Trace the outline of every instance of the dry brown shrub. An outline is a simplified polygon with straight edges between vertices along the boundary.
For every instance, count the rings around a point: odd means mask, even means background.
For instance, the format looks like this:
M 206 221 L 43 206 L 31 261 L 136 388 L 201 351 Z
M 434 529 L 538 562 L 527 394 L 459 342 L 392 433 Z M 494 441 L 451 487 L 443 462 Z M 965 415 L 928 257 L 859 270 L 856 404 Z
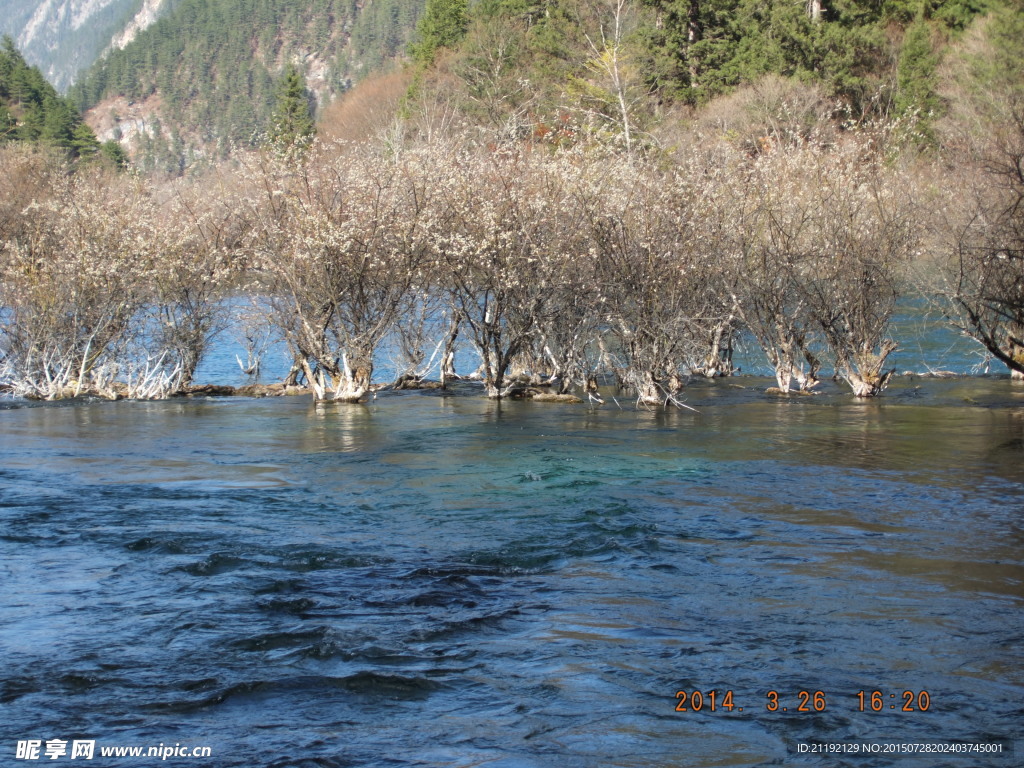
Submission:
M 692 127 L 695 133 L 702 138 L 726 141 L 751 154 L 758 154 L 780 144 L 789 144 L 815 135 L 819 141 L 829 142 L 835 129 L 833 122 L 838 107 L 820 86 L 769 74 L 757 82 L 740 88 L 728 95 L 717 98 L 698 113 Z
M 58 180 L 67 173 L 67 168 L 58 155 L 43 148 L 17 144 L 0 148 L 0 242 L 20 237 L 29 221 L 24 212 L 34 202 L 40 202 L 51 197 Z
M 360 82 L 352 89 L 325 109 L 319 125 L 319 137 L 327 141 L 364 141 L 384 135 L 394 123 L 399 110 L 401 101 L 412 81 L 412 74 L 402 69 L 372 76 Z

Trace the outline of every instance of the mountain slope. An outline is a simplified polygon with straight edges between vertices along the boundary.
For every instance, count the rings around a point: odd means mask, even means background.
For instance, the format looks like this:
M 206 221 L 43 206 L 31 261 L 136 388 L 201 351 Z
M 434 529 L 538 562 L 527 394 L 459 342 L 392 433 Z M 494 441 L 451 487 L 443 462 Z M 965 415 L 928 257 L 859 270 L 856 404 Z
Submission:
M 319 105 L 348 88 L 353 79 L 404 50 L 419 15 L 421 0 L 375 0 L 362 4 L 348 0 L 311 0 L 300 4 L 290 0 L 181 0 L 121 49 L 111 50 L 79 80 L 68 94 L 106 138 L 137 137 L 140 151 L 170 152 L 184 162 L 188 154 L 225 156 L 233 145 L 248 145 L 267 129 L 275 97 L 275 84 L 287 63 L 295 63 L 302 71 L 314 102 Z M 155 149 L 144 147 L 151 139 L 162 145 Z
M 38 66 L 50 82 L 59 90 L 65 90 L 80 71 L 93 63 L 118 38 L 122 46 L 130 39 L 132 32 L 150 23 L 175 0 L 0 0 L 0 33 L 10 35 L 29 63 Z
M 45 79 L 39 69 L 28 65 L 8 35 L 0 43 L 0 146 L 10 143 L 41 144 L 62 151 L 67 157 L 87 159 L 98 156 L 101 152 L 117 162 L 124 158 L 115 154 L 112 147 L 101 147 L 93 132 L 74 109 Z

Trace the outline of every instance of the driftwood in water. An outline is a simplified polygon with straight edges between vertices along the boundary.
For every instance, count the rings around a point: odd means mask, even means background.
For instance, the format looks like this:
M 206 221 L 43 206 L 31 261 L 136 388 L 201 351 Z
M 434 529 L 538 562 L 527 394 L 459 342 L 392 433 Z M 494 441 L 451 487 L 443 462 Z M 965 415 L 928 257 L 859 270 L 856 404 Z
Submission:
M 392 384 L 390 388 L 397 391 L 406 390 L 423 390 L 444 389 L 444 383 L 437 381 L 427 380 L 414 374 L 403 374 L 396 379 Z
M 557 402 L 577 404 L 584 401 L 577 396 L 569 393 L 540 392 L 534 395 L 530 398 L 537 402 Z
M 311 390 L 306 387 L 295 385 L 291 385 L 286 382 L 281 383 L 265 384 L 257 384 L 247 385 L 236 388 L 235 395 L 242 397 L 294 396 L 295 395 L 309 395 Z
M 188 385 L 182 388 L 177 394 L 183 396 L 205 395 L 210 396 L 235 396 L 237 391 L 235 387 L 226 385 L 204 384 L 206 385 Z

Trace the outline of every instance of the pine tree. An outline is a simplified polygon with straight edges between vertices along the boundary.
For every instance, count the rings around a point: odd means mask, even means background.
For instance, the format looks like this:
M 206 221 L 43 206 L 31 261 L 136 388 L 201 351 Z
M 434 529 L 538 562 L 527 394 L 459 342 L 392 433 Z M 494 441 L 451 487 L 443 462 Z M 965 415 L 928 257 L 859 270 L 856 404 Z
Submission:
M 17 124 L 14 118 L 6 107 L 0 103 L 0 144 L 13 140 L 16 135 Z
M 315 125 L 312 115 L 309 96 L 302 73 L 294 64 L 288 64 L 278 87 L 276 105 L 272 116 L 269 138 L 274 145 L 281 148 L 289 148 L 310 138 L 315 133 Z
M 95 157 L 100 151 L 101 146 L 94 133 L 90 127 L 84 122 L 81 122 L 73 129 L 70 141 L 70 147 L 73 153 L 78 157 L 82 159 L 87 159 Z
M 129 163 L 128 155 L 119 143 L 111 140 L 103 143 L 100 147 L 100 151 L 101 155 L 105 160 L 116 168 L 121 169 L 126 168 Z
M 454 47 L 464 36 L 468 28 L 467 5 L 466 0 L 427 0 L 424 15 L 420 18 L 417 28 L 418 41 L 410 47 L 411 54 L 420 63 L 429 65 L 433 61 L 438 49 Z

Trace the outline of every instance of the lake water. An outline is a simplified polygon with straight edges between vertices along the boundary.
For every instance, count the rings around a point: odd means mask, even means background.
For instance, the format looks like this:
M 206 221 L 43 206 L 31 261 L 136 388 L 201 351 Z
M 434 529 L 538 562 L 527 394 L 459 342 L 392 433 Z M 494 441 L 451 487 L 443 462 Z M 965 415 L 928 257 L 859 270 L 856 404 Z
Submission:
M 600 406 L 488 401 L 469 383 L 450 393 L 385 393 L 367 405 L 316 407 L 308 398 L 216 399 L 52 405 L 0 404 L 0 659 L 0 764 L 13 765 L 18 740 L 95 740 L 97 745 L 205 745 L 213 757 L 193 760 L 95 759 L 89 765 L 586 767 L 593 766 L 1010 766 L 1024 764 L 1023 752 L 994 757 L 797 756 L 800 742 L 853 740 L 1019 742 L 1024 721 L 1024 387 L 1001 376 L 946 380 L 902 378 L 879 400 L 859 403 L 831 383 L 816 397 L 773 398 L 762 393 L 768 379 L 741 378 L 692 384 L 686 398 L 700 413 Z M 677 712 L 677 691 L 717 691 L 717 710 Z M 928 711 L 902 711 L 904 691 L 927 694 Z M 881 691 L 882 712 L 859 711 L 859 692 Z M 825 697 L 820 713 L 809 699 L 817 690 Z

